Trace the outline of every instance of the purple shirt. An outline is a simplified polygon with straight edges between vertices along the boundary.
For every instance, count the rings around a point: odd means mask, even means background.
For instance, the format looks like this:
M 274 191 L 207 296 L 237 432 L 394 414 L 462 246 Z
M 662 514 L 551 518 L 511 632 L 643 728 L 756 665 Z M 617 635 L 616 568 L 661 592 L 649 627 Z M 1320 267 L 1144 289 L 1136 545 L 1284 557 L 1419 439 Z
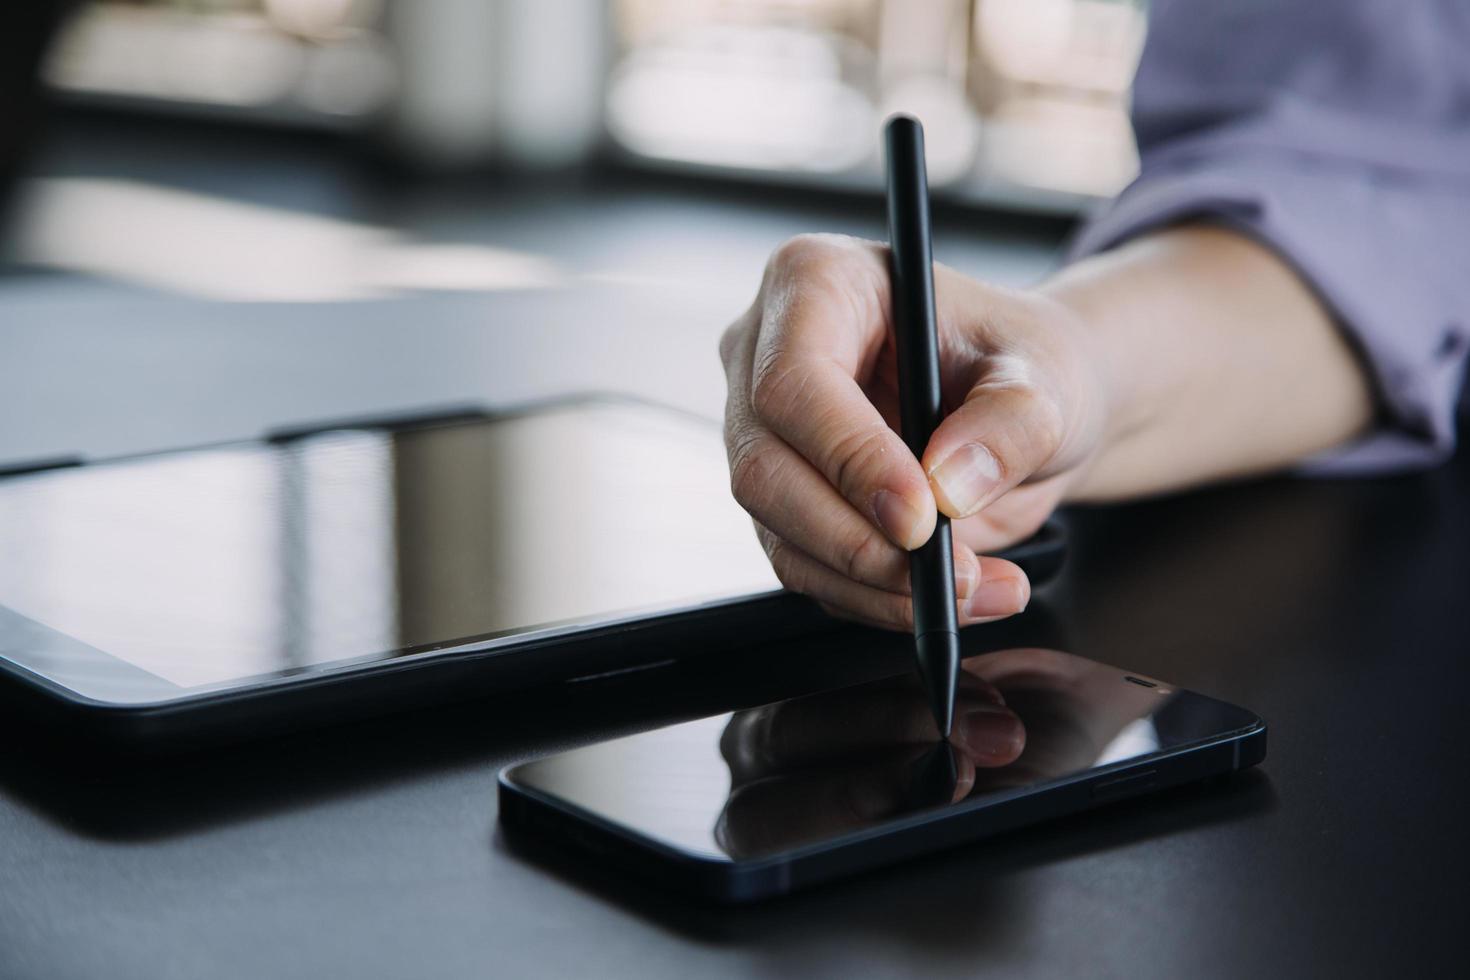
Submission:
M 1382 423 L 1364 438 L 1306 463 L 1315 472 L 1352 472 L 1431 464 L 1447 457 L 1454 449 L 1456 404 L 1470 344 L 1470 0 L 1153 0 L 1149 34 L 1135 84 L 1133 115 L 1141 156 L 1141 176 L 1082 229 L 1072 249 L 1075 257 L 1102 250 L 1146 231 L 1192 218 L 1229 226 L 1273 248 L 1314 289 L 1361 353 L 1376 386 Z

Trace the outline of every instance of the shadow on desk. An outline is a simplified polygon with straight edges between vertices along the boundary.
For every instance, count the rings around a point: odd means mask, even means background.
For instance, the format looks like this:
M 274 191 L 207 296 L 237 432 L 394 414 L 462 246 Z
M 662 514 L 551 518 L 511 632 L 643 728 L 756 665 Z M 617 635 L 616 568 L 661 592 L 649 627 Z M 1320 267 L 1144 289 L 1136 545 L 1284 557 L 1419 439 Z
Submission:
M 1262 817 L 1277 808 L 1277 795 L 1264 771 L 1247 770 L 1052 821 L 756 905 L 740 907 L 717 906 L 661 890 L 584 860 L 576 860 L 549 844 L 518 836 L 513 845 L 497 826 L 492 846 L 553 872 L 569 886 L 623 908 L 663 928 L 704 942 L 738 944 L 759 939 L 763 944 L 790 934 L 807 941 L 825 931 L 839 936 L 857 933 L 892 934 L 930 952 L 952 950 L 956 957 L 998 941 L 1014 942 L 1015 936 L 991 936 L 993 927 L 1015 930 L 1017 905 L 1025 903 L 1016 883 L 1018 874 L 1111 850 L 1152 843 L 1169 836 Z

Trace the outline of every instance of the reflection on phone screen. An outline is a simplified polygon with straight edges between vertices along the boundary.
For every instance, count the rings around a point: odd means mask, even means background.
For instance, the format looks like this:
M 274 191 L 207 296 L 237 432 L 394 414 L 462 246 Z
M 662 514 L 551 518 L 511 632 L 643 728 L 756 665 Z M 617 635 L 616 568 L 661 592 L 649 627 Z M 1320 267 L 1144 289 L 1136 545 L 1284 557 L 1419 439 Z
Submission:
M 655 839 L 710 856 L 753 859 L 798 848 L 926 810 L 959 805 L 1060 779 L 1248 726 L 1255 719 L 1242 709 L 1068 654 L 1042 649 L 1016 649 L 987 654 L 965 661 L 951 740 L 941 743 L 916 680 L 904 676 L 785 701 L 621 739 L 516 768 L 516 781 Z

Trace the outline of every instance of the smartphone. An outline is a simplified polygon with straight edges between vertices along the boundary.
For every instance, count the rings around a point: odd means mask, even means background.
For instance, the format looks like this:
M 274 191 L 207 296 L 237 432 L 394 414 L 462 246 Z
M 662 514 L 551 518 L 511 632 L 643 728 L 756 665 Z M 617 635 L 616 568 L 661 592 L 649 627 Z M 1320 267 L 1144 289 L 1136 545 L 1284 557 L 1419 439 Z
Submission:
M 984 654 L 964 661 L 954 736 L 941 742 L 915 679 L 904 676 L 811 695 L 625 737 L 508 767 L 499 776 L 500 821 L 509 842 L 534 854 L 551 847 L 708 900 L 737 903 L 763 899 L 1106 803 L 1255 765 L 1265 756 L 1266 725 L 1248 710 L 1144 676 L 1050 649 L 1014 649 Z

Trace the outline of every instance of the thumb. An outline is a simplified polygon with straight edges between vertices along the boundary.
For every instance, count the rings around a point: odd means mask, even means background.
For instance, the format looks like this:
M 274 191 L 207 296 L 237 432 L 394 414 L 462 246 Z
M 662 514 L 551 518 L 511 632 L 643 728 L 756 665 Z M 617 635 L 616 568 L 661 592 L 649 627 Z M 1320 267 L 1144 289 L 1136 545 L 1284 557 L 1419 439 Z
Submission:
M 1062 412 L 1056 401 L 1030 382 L 1016 380 L 1012 371 L 1010 377 L 983 380 L 970 389 L 963 404 L 939 425 L 927 446 L 922 461 L 939 509 L 953 519 L 973 515 L 1016 486 L 1034 477 L 1045 476 L 1063 440 Z

